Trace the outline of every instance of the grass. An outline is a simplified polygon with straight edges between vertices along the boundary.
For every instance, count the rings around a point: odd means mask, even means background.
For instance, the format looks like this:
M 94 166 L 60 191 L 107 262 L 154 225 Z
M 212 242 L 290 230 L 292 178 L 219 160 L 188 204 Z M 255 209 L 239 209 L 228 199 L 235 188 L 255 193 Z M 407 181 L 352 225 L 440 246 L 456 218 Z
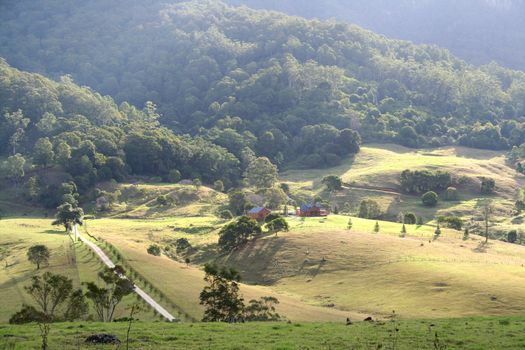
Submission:
M 525 185 L 525 178 L 506 164 L 504 152 L 478 150 L 461 147 L 448 147 L 426 150 L 415 150 L 396 145 L 366 145 L 354 158 L 348 159 L 339 166 L 327 169 L 292 170 L 281 173 L 281 180 L 288 183 L 295 197 L 302 201 L 307 201 L 323 191 L 322 178 L 327 175 L 338 175 L 349 185 L 346 189 L 331 196 L 331 200 L 341 208 L 346 201 L 353 204 L 355 209 L 362 199 L 372 199 L 377 200 L 388 218 L 395 218 L 400 211 L 412 211 L 428 220 L 438 215 L 456 214 L 466 217 L 475 216 L 478 201 L 487 198 L 494 199 L 500 221 L 504 221 L 506 215 L 512 210 L 517 189 Z M 399 175 L 404 169 L 419 170 L 447 170 L 456 178 L 465 177 L 467 182 L 458 186 L 460 201 L 454 202 L 442 202 L 435 208 L 424 208 L 419 197 L 399 193 Z M 479 180 L 482 176 L 495 178 L 497 187 L 496 195 L 487 197 L 479 195 Z
M 30 284 L 31 277 L 48 271 L 64 275 L 72 279 L 75 288 L 81 287 L 83 282 L 98 281 L 97 273 L 103 268 L 101 263 L 91 252 L 88 248 L 78 243 L 72 242 L 71 238 L 58 228 L 51 226 L 51 220 L 46 219 L 24 218 L 22 219 L 8 219 L 0 220 L 0 257 L 1 261 L 0 272 L 0 300 L 9 300 L 0 304 L 0 323 L 7 322 L 12 314 L 20 309 L 23 303 L 32 304 L 31 298 L 25 292 L 24 287 Z M 36 244 L 44 244 L 51 250 L 51 258 L 48 266 L 43 266 L 39 270 L 27 260 L 26 254 L 29 247 Z M 134 302 L 135 298 L 130 296 L 125 299 L 116 311 L 116 318 L 127 315 L 126 307 Z M 153 320 L 157 318 L 146 309 L 140 316 L 144 319 Z
M 402 321 L 396 324 L 389 321 L 383 322 L 359 322 L 347 327 L 342 323 L 255 323 L 239 324 L 205 323 L 193 324 L 137 323 L 132 327 L 130 349 L 298 349 L 408 349 L 439 349 L 439 348 L 472 350 L 489 349 L 522 349 L 525 345 L 525 317 L 506 317 L 504 318 L 475 318 Z M 112 333 L 124 341 L 127 324 L 123 323 L 104 324 L 92 323 L 53 324 L 50 336 L 50 345 L 52 349 L 91 349 L 95 347 L 84 344 L 85 338 L 91 334 L 102 333 Z M 0 349 L 18 350 L 35 349 L 39 346 L 38 329 L 37 325 L 16 326 L 0 325 L 0 337 L 4 340 Z M 96 346 L 97 349 L 115 349 L 115 345 Z M 436 345 L 436 332 L 439 339 Z

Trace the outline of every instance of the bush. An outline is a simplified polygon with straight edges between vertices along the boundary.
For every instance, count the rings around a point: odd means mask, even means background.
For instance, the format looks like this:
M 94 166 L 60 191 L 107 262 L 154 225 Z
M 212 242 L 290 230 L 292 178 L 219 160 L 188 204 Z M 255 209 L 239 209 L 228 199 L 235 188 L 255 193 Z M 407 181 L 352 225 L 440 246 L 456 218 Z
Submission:
M 175 241 L 176 248 L 176 252 L 180 254 L 182 252 L 186 251 L 191 248 L 191 244 L 189 242 L 186 238 L 180 238 Z
M 483 194 L 491 194 L 494 192 L 495 188 L 495 180 L 491 178 L 482 177 L 481 180 L 480 192 Z
M 416 224 L 417 220 L 417 218 L 415 214 L 413 213 L 407 213 L 405 214 L 404 215 L 404 223 L 409 225 Z
M 359 210 L 358 217 L 368 219 L 376 219 L 380 217 L 381 216 L 381 212 L 379 204 L 376 201 L 372 200 L 363 200 L 360 204 Z
M 507 237 L 507 241 L 510 243 L 515 243 L 518 239 L 518 232 L 516 230 L 512 230 L 508 232 Z
M 457 230 L 462 230 L 464 224 L 463 220 L 459 217 L 455 216 L 441 216 L 439 217 L 438 218 L 438 222 L 444 224 L 448 227 Z
M 424 206 L 433 207 L 437 205 L 439 198 L 437 194 L 433 191 L 429 191 L 422 195 L 421 199 Z
M 223 219 L 228 220 L 232 219 L 234 217 L 231 211 L 226 209 L 219 212 L 219 217 Z
M 147 249 L 147 253 L 151 255 L 158 256 L 162 255 L 161 254 L 161 250 L 159 246 L 157 245 L 150 245 Z
M 444 197 L 445 200 L 448 201 L 454 201 L 458 200 L 458 196 L 457 189 L 454 187 L 448 187 L 445 192 Z

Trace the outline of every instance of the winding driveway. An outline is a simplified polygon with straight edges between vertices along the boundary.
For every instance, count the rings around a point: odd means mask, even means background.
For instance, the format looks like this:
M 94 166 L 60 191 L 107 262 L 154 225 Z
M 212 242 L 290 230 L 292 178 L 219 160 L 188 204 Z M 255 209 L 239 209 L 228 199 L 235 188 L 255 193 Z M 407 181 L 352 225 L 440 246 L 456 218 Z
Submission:
M 134 289 L 135 293 L 139 295 L 142 299 L 157 311 L 158 313 L 171 322 L 178 320 L 158 303 L 148 294 L 138 286 L 134 285 Z M 110 268 L 114 268 L 115 264 L 111 260 L 104 252 L 101 248 L 80 234 L 76 224 L 73 229 L 75 236 L 79 239 L 94 251 L 106 266 Z

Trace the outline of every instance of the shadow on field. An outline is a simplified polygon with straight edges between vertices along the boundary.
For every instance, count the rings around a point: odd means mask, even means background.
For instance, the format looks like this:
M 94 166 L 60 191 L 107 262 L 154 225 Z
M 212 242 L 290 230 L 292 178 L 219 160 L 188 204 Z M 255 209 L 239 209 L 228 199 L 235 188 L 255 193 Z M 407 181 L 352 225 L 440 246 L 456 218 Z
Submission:
M 48 234 L 65 235 L 66 235 L 66 232 L 62 230 L 53 230 L 49 229 L 49 230 L 42 231 L 41 233 Z
M 479 253 L 484 253 L 486 252 L 489 245 L 489 243 L 484 241 L 481 241 L 476 248 L 473 249 L 474 252 Z

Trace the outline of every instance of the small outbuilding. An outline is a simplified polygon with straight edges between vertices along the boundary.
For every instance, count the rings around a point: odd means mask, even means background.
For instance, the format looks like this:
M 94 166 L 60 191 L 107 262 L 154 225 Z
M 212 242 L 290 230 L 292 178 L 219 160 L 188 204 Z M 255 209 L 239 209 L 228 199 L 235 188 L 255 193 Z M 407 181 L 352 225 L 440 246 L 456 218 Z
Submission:
M 271 210 L 267 208 L 263 207 L 256 207 L 247 212 L 247 216 L 257 221 L 263 221 L 271 212 Z

